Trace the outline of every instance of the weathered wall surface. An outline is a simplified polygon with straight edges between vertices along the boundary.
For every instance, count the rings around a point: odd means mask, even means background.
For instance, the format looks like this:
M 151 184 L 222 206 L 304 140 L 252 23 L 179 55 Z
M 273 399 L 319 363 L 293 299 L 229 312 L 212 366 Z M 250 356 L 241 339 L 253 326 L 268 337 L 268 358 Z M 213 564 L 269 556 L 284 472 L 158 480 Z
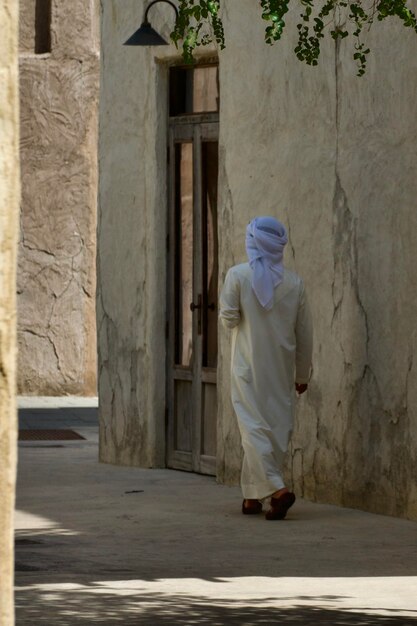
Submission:
M 308 393 L 299 400 L 296 425 L 287 469 L 297 492 L 310 499 L 338 503 L 401 516 L 417 517 L 416 403 L 417 381 L 415 376 L 417 287 L 412 273 L 415 261 L 417 206 L 417 145 L 415 77 L 417 66 L 417 37 L 392 21 L 373 29 L 369 40 L 373 51 L 365 79 L 357 79 L 347 46 L 326 45 L 319 68 L 305 68 L 295 59 L 291 37 L 274 47 L 247 47 L 249 32 L 252 41 L 263 36 L 250 1 L 244 1 L 239 9 L 232 2 L 227 5 L 226 25 L 229 44 L 221 59 L 221 137 L 223 168 L 221 183 L 221 271 L 244 258 L 243 235 L 246 223 L 254 214 L 271 213 L 287 223 L 290 239 L 285 260 L 305 278 L 315 321 L 314 375 Z M 237 436 L 226 384 L 221 388 L 220 417 L 223 470 L 220 476 L 227 481 L 236 478 L 240 464 L 236 452 Z M 223 332 L 220 344 L 222 352 L 220 381 L 228 373 L 228 340 Z M 245 80 L 236 80 L 245 66 Z
M 100 401 L 100 457 L 102 461 L 131 465 L 163 466 L 165 462 L 164 447 L 165 400 L 165 279 L 166 229 L 165 178 L 158 175 L 158 171 L 165 171 L 165 154 L 166 100 L 159 84 L 159 74 L 149 51 L 143 48 L 123 47 L 123 43 L 142 22 L 142 5 L 134 0 L 122 3 L 113 0 L 102 4 L 102 34 L 103 46 L 100 103 L 100 177 L 99 200 L 97 321 L 99 348 L 98 382 Z
M 265 46 L 258 6 L 250 0 L 225 3 L 226 50 L 220 54 L 221 107 L 220 112 L 220 172 L 219 189 L 220 285 L 229 266 L 244 259 L 244 230 L 250 217 L 267 212 L 285 221 L 290 235 L 285 261 L 303 276 L 309 293 L 315 322 L 314 374 L 308 394 L 299 399 L 296 424 L 286 472 L 298 495 L 417 519 L 416 477 L 416 437 L 415 316 L 417 292 L 412 272 L 416 254 L 417 130 L 415 125 L 417 101 L 413 84 L 417 61 L 417 37 L 392 21 L 370 33 L 372 52 L 366 77 L 358 80 L 347 46 L 336 47 L 331 40 L 324 45 L 320 67 L 308 69 L 295 58 L 293 32 L 273 47 Z M 158 51 L 159 64 L 150 50 L 120 46 L 141 19 L 141 7 L 131 0 L 121 7 L 117 1 L 104 3 L 100 165 L 99 323 L 101 430 L 101 454 L 103 461 L 154 466 L 164 462 L 164 335 L 166 202 L 165 198 L 166 100 L 163 57 L 173 58 L 174 50 Z M 221 329 L 219 350 L 218 480 L 235 483 L 240 469 L 240 441 L 229 397 L 230 336 Z
M 242 10 L 237 11 L 233 3 L 227 5 L 225 17 L 226 36 L 229 43 L 220 60 L 221 84 L 220 145 L 222 164 L 219 186 L 220 227 L 220 285 L 229 266 L 246 260 L 244 241 L 247 222 L 257 215 L 268 214 L 280 218 L 287 226 L 289 238 L 285 259 L 286 263 L 302 275 L 311 294 L 316 324 L 316 352 L 319 345 L 318 336 L 326 337 L 333 309 L 323 298 L 324 291 L 331 300 L 330 286 L 333 272 L 332 247 L 332 222 L 331 207 L 333 203 L 335 158 L 335 85 L 333 49 L 323 46 L 321 65 L 317 68 L 307 68 L 295 58 L 290 32 L 282 42 L 272 47 L 263 44 L 264 27 L 257 7 L 244 0 Z M 235 482 L 239 479 L 241 456 L 238 431 L 230 400 L 230 335 L 221 327 L 220 340 L 219 379 L 225 382 L 219 389 L 219 477 L 226 482 Z M 293 442 L 296 450 L 314 442 L 316 432 L 313 420 L 302 411 L 301 442 Z M 321 393 L 322 385 L 315 377 L 309 392 L 309 400 Z M 237 80 L 240 66 L 245 68 L 245 81 Z M 252 41 L 257 41 L 256 50 L 246 45 L 249 35 Z M 297 456 L 294 460 L 294 474 L 299 478 L 295 465 L 299 460 Z M 327 351 L 332 352 L 331 342 L 326 341 Z
M 99 64 L 99 43 L 98 4 L 96 0 L 78 0 L 68 3 L 53 1 L 51 5 L 51 53 L 35 54 L 36 20 L 39 28 L 40 18 L 35 16 L 35 0 L 20 0 L 20 67 L 22 199 L 18 281 L 18 341 L 19 351 L 18 388 L 21 393 L 51 395 L 96 394 L 95 261 L 97 177 L 97 124 Z
M 117 0 L 102 2 L 101 34 L 102 40 L 100 103 L 98 252 L 97 317 L 99 359 L 98 375 L 100 427 L 100 459 L 105 462 L 148 467 L 165 467 L 165 354 L 167 193 L 166 189 L 167 103 L 167 63 L 179 57 L 175 47 L 157 48 L 158 62 L 150 49 L 123 46 L 123 42 L 141 25 L 144 4 L 131 0 L 122 3 Z M 169 37 L 174 17 L 172 7 L 161 5 L 152 10 L 152 24 L 165 38 Z
M 18 14 L 15 0 L 0 0 L 0 30 L 2 34 L 0 41 L 0 626 L 14 626 L 13 595 L 13 515 L 15 498 L 16 448 L 16 408 L 15 404 L 16 358 L 16 302 L 15 293 L 16 271 L 16 257 L 19 201 L 19 168 L 18 145 L 19 120 L 18 77 Z

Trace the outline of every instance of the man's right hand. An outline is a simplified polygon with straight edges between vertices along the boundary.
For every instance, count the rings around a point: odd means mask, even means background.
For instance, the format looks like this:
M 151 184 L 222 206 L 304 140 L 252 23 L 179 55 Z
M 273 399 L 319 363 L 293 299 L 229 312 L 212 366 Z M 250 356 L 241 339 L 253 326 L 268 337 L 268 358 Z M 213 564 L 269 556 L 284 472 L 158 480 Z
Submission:
M 295 383 L 296 390 L 299 395 L 303 394 L 307 389 L 308 388 L 308 384 L 303 384 Z

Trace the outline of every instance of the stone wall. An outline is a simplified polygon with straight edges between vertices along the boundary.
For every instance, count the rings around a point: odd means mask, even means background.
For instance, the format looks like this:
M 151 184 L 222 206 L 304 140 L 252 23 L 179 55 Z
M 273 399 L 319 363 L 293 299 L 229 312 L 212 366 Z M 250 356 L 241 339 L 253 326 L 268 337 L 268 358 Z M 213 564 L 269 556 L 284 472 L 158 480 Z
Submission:
M 366 76 L 359 80 L 346 42 L 336 46 L 331 39 L 325 43 L 319 68 L 302 66 L 293 53 L 297 9 L 292 16 L 294 25 L 282 42 L 270 47 L 263 44 L 263 23 L 253 0 L 225 3 L 224 20 L 228 47 L 220 54 L 220 172 L 219 189 L 220 285 L 229 266 L 245 259 L 244 234 L 247 221 L 256 214 L 273 214 L 285 222 L 290 233 L 285 262 L 303 276 L 309 293 L 315 322 L 314 374 L 308 393 L 298 400 L 297 419 L 287 467 L 287 476 L 299 496 L 417 519 L 416 399 L 417 387 L 415 373 L 417 288 L 413 277 L 416 240 L 417 159 L 416 101 L 412 85 L 417 66 L 417 36 L 392 21 L 375 26 L 369 35 L 372 51 Z M 101 459 L 148 466 L 164 463 L 164 372 L 165 235 L 166 62 L 179 57 L 173 46 L 163 50 L 125 49 L 121 45 L 141 19 L 141 8 L 132 2 L 104 4 L 101 110 L 100 261 L 99 325 L 101 428 Z M 219 350 L 218 479 L 229 484 L 238 480 L 241 456 L 238 432 L 229 397 L 229 336 L 221 329 Z
M 67 4 L 53 0 L 20 0 L 20 68 L 22 199 L 18 281 L 18 338 L 19 352 L 18 385 L 20 393 L 39 395 L 96 394 L 95 273 L 97 169 L 97 119 L 99 64 L 98 0 L 75 0 Z
M 18 14 L 15 0 L 0 0 L 0 29 L 2 33 L 0 40 L 0 626 L 14 626 L 13 595 L 13 515 L 15 498 L 16 452 L 17 427 L 15 397 L 16 365 L 16 301 L 15 297 L 16 263 L 19 199 L 19 170 L 18 147 L 19 118 L 18 81 Z

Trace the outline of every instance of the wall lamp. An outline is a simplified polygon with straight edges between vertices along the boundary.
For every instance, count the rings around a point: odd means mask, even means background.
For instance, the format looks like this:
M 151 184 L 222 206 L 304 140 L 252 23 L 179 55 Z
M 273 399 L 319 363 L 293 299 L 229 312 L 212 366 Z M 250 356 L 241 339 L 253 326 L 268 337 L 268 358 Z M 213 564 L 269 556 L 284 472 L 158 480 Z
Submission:
M 172 6 L 175 11 L 176 17 L 178 17 L 178 11 L 175 5 L 169 0 L 153 0 L 146 9 L 143 21 L 140 27 L 123 45 L 136 46 L 148 46 L 169 45 L 169 43 L 157 32 L 153 29 L 148 19 L 148 14 L 151 7 L 155 4 L 160 2 L 164 2 Z

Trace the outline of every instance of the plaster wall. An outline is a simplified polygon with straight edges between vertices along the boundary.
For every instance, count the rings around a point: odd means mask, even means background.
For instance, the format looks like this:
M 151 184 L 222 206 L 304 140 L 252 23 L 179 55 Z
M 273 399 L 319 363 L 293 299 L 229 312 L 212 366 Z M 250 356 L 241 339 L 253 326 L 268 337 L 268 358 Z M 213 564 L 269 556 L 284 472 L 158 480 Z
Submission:
M 416 403 L 417 381 L 415 376 L 417 288 L 414 277 L 417 211 L 417 146 L 415 73 L 417 68 L 417 37 L 392 21 L 378 26 L 368 35 L 372 53 L 365 78 L 357 79 L 347 44 L 326 43 L 319 68 L 306 68 L 295 59 L 291 37 L 274 47 L 249 48 L 246 40 L 261 39 L 262 29 L 248 0 L 239 10 L 234 3 L 227 4 L 225 26 L 229 44 L 221 58 L 221 142 L 223 169 L 220 185 L 221 263 L 222 277 L 229 266 L 244 259 L 243 236 L 246 223 L 254 214 L 271 213 L 285 221 L 290 238 L 285 261 L 303 276 L 310 296 L 315 328 L 314 372 L 308 393 L 299 399 L 296 422 L 286 473 L 298 493 L 312 500 L 337 503 L 416 519 L 417 429 Z M 220 479 L 228 481 L 238 477 L 237 435 L 226 384 L 222 385 L 219 410 Z M 229 343 L 223 332 L 220 339 L 220 380 L 225 381 L 229 367 Z M 244 66 L 245 80 L 237 80 Z
M 50 52 L 35 55 L 35 0 L 20 0 L 20 74 L 22 197 L 18 281 L 18 343 L 19 349 L 18 388 L 21 393 L 37 395 L 96 394 L 95 272 L 96 234 L 97 162 L 99 47 L 98 1 L 73 0 L 69 4 L 51 0 Z
M 165 70 L 156 65 L 149 50 L 122 46 L 124 42 L 141 23 L 143 7 L 134 0 L 102 2 L 102 41 L 100 108 L 98 262 L 97 322 L 99 349 L 98 381 L 100 401 L 100 458 L 104 461 L 128 465 L 165 466 L 164 438 L 165 420 L 165 276 L 166 254 L 166 189 L 165 176 L 159 174 L 166 171 L 166 97 L 164 77 Z M 163 8 L 158 14 L 163 22 L 165 13 Z M 163 27 L 163 23 L 155 22 L 156 27 Z
M 267 212 L 286 222 L 290 236 L 285 261 L 303 276 L 311 301 L 315 325 L 314 374 L 307 394 L 298 400 L 297 417 L 286 472 L 297 493 L 307 498 L 417 519 L 416 471 L 417 387 L 415 373 L 417 289 L 413 277 L 416 244 L 417 146 L 415 76 L 417 61 L 417 37 L 392 21 L 375 27 L 368 37 L 373 51 L 365 78 L 357 78 L 348 45 L 325 42 L 319 67 L 304 67 L 293 54 L 295 27 L 273 48 L 263 44 L 263 25 L 256 2 L 241 0 L 225 3 L 224 18 L 227 46 L 220 56 L 220 172 L 219 189 L 220 285 L 229 266 L 244 260 L 244 231 L 250 217 Z M 166 64 L 175 58 L 175 47 L 156 51 L 122 47 L 134 24 L 140 24 L 142 8 L 132 1 L 122 4 L 116 0 L 103 5 L 103 42 L 100 145 L 99 312 L 101 460 L 149 466 L 164 464 L 164 368 L 165 236 Z M 229 397 L 230 337 L 221 329 L 218 387 L 218 479 L 229 484 L 238 481 L 241 458 L 239 436 Z
M 15 393 L 16 369 L 16 302 L 15 291 L 19 196 L 20 191 L 18 146 L 19 124 L 18 73 L 18 14 L 16 4 L 13 0 L 0 0 L 0 29 L 3 34 L 0 40 L 0 626 L 14 626 L 13 593 L 13 516 L 15 497 L 17 421 L 16 416 Z
M 165 467 L 165 363 L 167 195 L 166 183 L 168 66 L 181 58 L 173 45 L 159 48 L 157 57 L 148 48 L 126 47 L 122 45 L 142 22 L 144 4 L 133 0 L 112 0 L 101 3 L 102 54 L 101 59 L 99 152 L 99 213 L 98 218 L 97 293 L 98 374 L 100 429 L 100 459 L 105 462 L 146 467 Z M 171 7 L 162 5 L 152 9 L 152 24 L 167 40 L 172 29 L 173 12 Z M 207 48 L 207 54 L 213 54 L 213 48 Z

